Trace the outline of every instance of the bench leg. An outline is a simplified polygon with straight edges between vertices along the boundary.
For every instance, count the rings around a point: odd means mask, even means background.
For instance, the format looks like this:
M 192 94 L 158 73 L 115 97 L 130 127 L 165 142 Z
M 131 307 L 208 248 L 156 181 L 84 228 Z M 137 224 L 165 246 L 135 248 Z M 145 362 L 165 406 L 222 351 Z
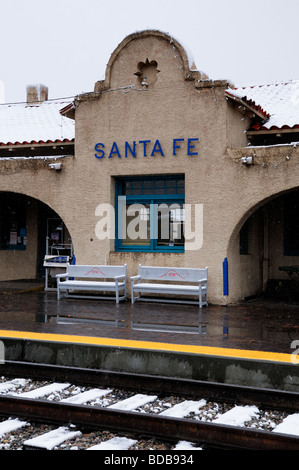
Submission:
M 132 290 L 131 300 L 131 303 L 134 304 L 135 302 L 136 301 L 140 299 L 141 297 L 140 292 L 138 295 L 138 292 L 136 297 L 134 297 L 134 294 Z
M 208 285 L 202 286 L 200 282 L 199 287 L 199 308 L 202 308 L 203 304 L 207 306 L 208 304 L 208 299 L 207 286 Z M 202 292 L 202 287 L 204 288 L 204 292 Z
M 139 298 L 141 297 L 140 294 L 139 295 L 137 291 L 137 295 L 135 298 L 134 295 L 133 287 L 132 286 L 131 295 L 131 303 L 134 304 L 135 300 L 141 299 Z

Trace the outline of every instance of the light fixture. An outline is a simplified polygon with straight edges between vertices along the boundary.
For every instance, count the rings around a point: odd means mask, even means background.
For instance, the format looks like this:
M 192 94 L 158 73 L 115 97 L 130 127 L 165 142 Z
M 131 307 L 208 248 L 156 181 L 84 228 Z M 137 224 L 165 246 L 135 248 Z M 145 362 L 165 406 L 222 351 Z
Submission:
M 251 156 L 247 156 L 249 157 L 241 157 L 241 159 L 242 163 L 248 165 L 252 165 L 253 163 L 253 157 Z
M 58 171 L 62 169 L 62 163 L 51 163 L 50 165 L 49 163 L 49 167 L 51 170 L 55 170 Z

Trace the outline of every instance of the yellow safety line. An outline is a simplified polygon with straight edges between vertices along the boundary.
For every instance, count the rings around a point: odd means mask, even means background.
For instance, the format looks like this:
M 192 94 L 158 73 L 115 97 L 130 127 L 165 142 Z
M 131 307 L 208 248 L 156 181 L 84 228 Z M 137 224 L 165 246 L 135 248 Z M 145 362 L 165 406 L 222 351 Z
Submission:
M 129 348 L 147 350 L 181 352 L 189 354 L 208 355 L 226 357 L 230 357 L 281 362 L 291 363 L 291 354 L 261 351 L 224 348 L 190 345 L 164 343 L 106 338 L 83 336 L 39 333 L 18 331 L 0 330 L 0 338 L 7 338 L 16 339 L 16 338 L 42 341 L 61 342 L 66 343 L 83 344 L 124 348 Z

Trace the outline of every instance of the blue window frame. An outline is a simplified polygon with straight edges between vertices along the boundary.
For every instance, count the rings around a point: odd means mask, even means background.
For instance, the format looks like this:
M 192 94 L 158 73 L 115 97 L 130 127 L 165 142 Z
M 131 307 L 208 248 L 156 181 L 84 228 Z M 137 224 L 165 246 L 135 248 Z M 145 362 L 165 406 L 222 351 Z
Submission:
M 115 247 L 116 251 L 170 252 L 184 252 L 184 234 L 185 212 L 184 206 L 185 198 L 185 185 L 184 176 L 179 176 L 130 178 L 132 177 L 116 179 L 116 240 Z

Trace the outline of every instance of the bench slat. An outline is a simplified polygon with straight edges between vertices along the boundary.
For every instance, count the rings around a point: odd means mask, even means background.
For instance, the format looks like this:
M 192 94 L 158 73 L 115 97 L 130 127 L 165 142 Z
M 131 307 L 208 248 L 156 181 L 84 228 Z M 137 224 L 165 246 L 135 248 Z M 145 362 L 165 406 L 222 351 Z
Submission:
M 115 292 L 115 297 L 116 303 L 126 298 L 126 264 L 122 266 L 92 265 L 68 265 L 65 274 L 56 275 L 57 281 L 57 299 L 60 300 L 61 296 L 61 291 L 66 291 L 65 297 L 75 297 L 90 298 L 83 295 L 79 296 L 72 293 L 75 291 L 90 291 L 94 292 L 105 291 L 110 291 Z M 122 292 L 123 296 L 120 296 L 120 292 Z M 68 293 L 71 289 L 72 294 Z M 103 299 L 104 297 L 96 297 Z M 105 280 L 110 278 L 110 281 Z
M 71 280 L 67 280 L 60 283 L 60 289 L 66 290 L 67 289 L 78 289 L 99 290 L 106 290 L 110 288 L 114 289 L 115 291 L 115 282 L 107 282 L 87 281 Z M 122 287 L 125 285 L 123 282 L 119 282 L 117 286 Z
M 119 275 L 126 275 L 126 267 L 124 266 L 88 265 L 67 265 L 67 272 L 70 277 L 95 278 L 113 278 Z
M 164 267 L 159 267 L 143 266 L 139 265 L 138 273 L 142 279 L 152 280 L 169 281 L 192 282 L 196 282 L 204 277 L 207 277 L 207 268 L 203 269 L 190 268 Z
M 198 303 L 200 308 L 204 305 L 208 305 L 208 290 L 207 286 L 208 278 L 208 268 L 201 269 L 193 268 L 161 267 L 145 266 L 139 265 L 138 274 L 139 275 L 131 277 L 131 300 L 133 304 L 135 300 L 147 300 L 139 295 L 142 293 L 159 294 L 187 295 L 198 296 Z M 157 298 L 155 301 L 170 301 L 169 300 Z M 141 282 L 142 280 L 149 281 L 156 281 L 154 282 Z M 134 295 L 134 293 L 140 294 L 136 297 Z M 152 298 L 147 299 L 153 301 L 154 301 Z M 191 282 L 194 284 L 185 284 Z M 185 301 L 186 303 L 190 303 L 190 301 Z M 184 302 L 182 299 L 180 302 Z

